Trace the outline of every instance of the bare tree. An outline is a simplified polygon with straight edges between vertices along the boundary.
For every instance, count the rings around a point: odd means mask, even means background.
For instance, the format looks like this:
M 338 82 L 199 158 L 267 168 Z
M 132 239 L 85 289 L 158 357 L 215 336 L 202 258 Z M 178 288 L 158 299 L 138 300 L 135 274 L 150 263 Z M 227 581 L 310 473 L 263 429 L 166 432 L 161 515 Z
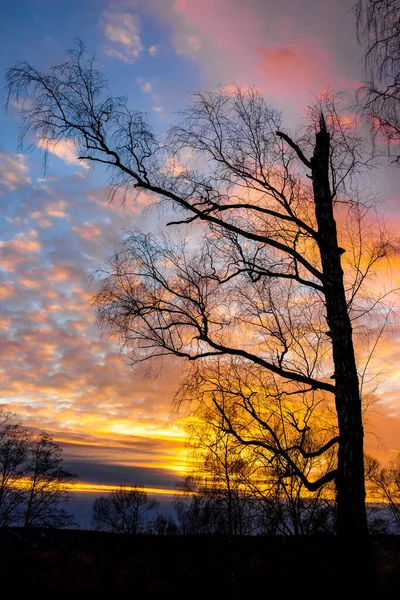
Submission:
M 35 526 L 52 527 L 63 527 L 76 525 L 72 518 L 73 517 L 59 506 L 72 497 L 72 485 L 77 476 L 62 467 L 61 447 L 54 442 L 50 434 L 43 432 L 37 436 L 33 434 L 19 424 L 12 423 L 13 414 L 0 407 L 0 526 L 22 525 L 26 528 Z
M 239 535 L 247 535 L 256 533 L 258 529 L 259 517 L 257 502 L 256 498 L 243 488 L 229 491 L 221 486 L 217 486 L 215 482 L 204 477 L 189 475 L 184 478 L 179 487 L 180 494 L 175 497 L 174 506 L 178 516 L 179 529 L 182 533 L 191 535 L 196 534 Z
M 249 490 L 245 483 L 245 477 L 249 478 L 253 467 L 253 457 L 231 436 L 225 433 L 222 428 L 216 427 L 203 420 L 199 425 L 191 428 L 190 446 L 191 462 L 191 474 L 184 478 L 180 487 L 180 493 L 174 501 L 183 533 L 216 533 L 230 535 L 247 535 L 255 532 L 258 524 L 258 512 L 257 499 Z
M 146 492 L 137 485 L 132 488 L 121 487 L 119 490 L 112 492 L 107 496 L 97 498 L 93 504 L 92 524 L 93 528 L 114 533 L 125 534 L 137 534 L 143 532 L 146 526 L 146 518 L 149 512 L 158 508 L 158 502 L 154 499 L 150 498 Z
M 226 90 L 208 94 L 196 94 L 181 126 L 172 129 L 164 142 L 156 139 L 143 113 L 129 109 L 126 99 L 111 96 L 106 79 L 92 59 L 85 60 L 81 46 L 63 63 L 44 73 L 23 62 L 7 72 L 10 99 L 17 100 L 24 119 L 21 134 L 51 145 L 64 138 L 76 142 L 82 160 L 111 168 L 114 189 L 141 192 L 168 202 L 183 215 L 174 224 L 194 224 L 194 253 L 186 243 L 174 247 L 168 240 L 135 232 L 127 236 L 124 246 L 111 262 L 96 302 L 102 327 L 118 335 L 128 359 L 134 362 L 170 355 L 209 365 L 239 360 L 247 370 L 259 369 L 279 380 L 280 393 L 289 405 L 294 395 L 318 397 L 318 402 L 333 403 L 338 429 L 321 447 L 310 449 L 308 425 L 296 420 L 293 424 L 299 439 L 294 449 L 278 440 L 264 445 L 264 450 L 286 462 L 288 472 L 300 478 L 306 490 L 313 492 L 330 481 L 336 481 L 338 533 L 351 538 L 366 535 L 362 409 L 351 319 L 361 319 L 370 306 L 356 300 L 362 284 L 374 264 L 388 252 L 389 246 L 381 237 L 355 250 L 343 234 L 338 240 L 337 224 L 359 222 L 366 210 L 357 191 L 356 171 L 365 163 L 364 142 L 328 96 L 310 114 L 311 128 L 295 139 L 283 131 L 280 113 L 268 106 L 256 91 Z M 321 457 L 337 446 L 337 465 L 317 479 L 305 476 L 291 456 L 294 451 L 307 458 Z M 267 413 L 255 416 L 256 407 L 251 400 L 247 406 L 248 415 L 273 438 Z M 232 429 L 232 434 L 246 442 L 243 434 Z M 188 157 L 186 164 L 181 164 L 185 152 Z
M 2 430 L 5 424 L 13 417 L 13 413 L 10 411 L 8 411 L 5 405 L 0 405 L 0 426 L 1 430 Z
M 55 443 L 52 436 L 46 432 L 42 432 L 31 440 L 28 448 L 29 456 L 26 473 L 28 479 L 23 512 L 24 528 L 35 527 L 52 527 L 59 528 L 76 526 L 72 515 L 61 506 L 72 498 L 72 486 L 78 475 L 63 468 L 62 450 L 59 444 Z
M 372 457 L 368 456 L 366 461 L 367 467 L 366 474 L 366 478 L 370 485 L 370 494 L 377 502 L 381 503 L 389 509 L 394 527 L 396 532 L 400 532 L 400 456 L 398 455 L 383 468 L 378 461 Z
M 232 360 L 225 374 L 222 369 L 198 367 L 179 392 L 178 402 L 187 396 L 190 403 L 198 402 L 197 418 L 189 429 L 196 434 L 189 437 L 189 445 L 194 448 L 194 457 L 199 460 L 198 475 L 207 475 L 219 494 L 225 494 L 229 516 L 230 496 L 234 507 L 237 493 L 247 501 L 242 505 L 253 506 L 247 529 L 256 528 L 273 533 L 304 535 L 312 533 L 333 532 L 335 521 L 335 496 L 331 484 L 322 485 L 314 492 L 309 492 L 304 485 L 303 478 L 312 477 L 322 479 L 335 465 L 336 459 L 333 445 L 321 455 L 313 455 L 312 450 L 324 446 L 335 431 L 331 412 L 311 394 L 303 395 L 295 393 L 289 403 L 285 394 L 281 394 L 273 377 L 264 378 L 263 371 L 246 369 L 237 361 Z M 288 457 L 302 477 L 297 476 L 288 463 Z M 298 448 L 308 449 L 308 455 L 303 455 Z M 307 427 L 307 440 L 301 440 Z M 268 426 L 263 422 L 268 417 Z M 279 453 L 279 447 L 286 450 Z
M 151 521 L 147 530 L 149 533 L 157 535 L 176 535 L 179 533 L 179 529 L 177 525 L 171 515 L 163 513 L 158 513 L 156 517 Z
M 5 422 L 0 429 L 0 527 L 19 524 L 23 510 L 23 506 L 25 499 L 25 491 L 23 483 L 27 475 L 26 466 L 26 462 L 28 455 L 30 437 L 26 430 L 25 430 L 17 424 L 12 424 Z M 7 420 L 11 417 L 9 414 Z
M 378 135 L 388 143 L 389 153 L 394 156 L 394 161 L 398 163 L 400 159 L 397 150 L 397 144 L 400 140 L 400 0 L 359 0 L 355 7 L 358 36 L 365 48 L 364 57 L 366 80 L 358 91 L 358 100 L 363 113 L 368 119 L 373 133 Z
M 301 535 L 334 534 L 336 530 L 336 507 L 334 486 L 330 483 L 323 486 L 313 493 L 307 492 L 300 478 L 292 476 L 288 478 L 285 465 L 276 461 L 272 468 L 268 469 L 268 484 L 263 486 L 256 490 L 258 496 L 264 501 L 262 505 L 267 526 L 270 527 L 272 523 L 279 533 L 297 536 Z M 309 474 L 313 473 L 313 467 L 320 468 L 320 464 L 314 465 L 315 461 L 304 459 L 303 472 Z

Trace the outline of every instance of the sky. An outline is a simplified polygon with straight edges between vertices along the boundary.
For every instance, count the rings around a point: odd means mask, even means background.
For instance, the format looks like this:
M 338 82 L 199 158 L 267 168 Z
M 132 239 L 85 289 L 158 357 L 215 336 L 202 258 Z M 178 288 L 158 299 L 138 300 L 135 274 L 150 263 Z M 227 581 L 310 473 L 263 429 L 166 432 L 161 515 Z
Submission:
M 143 212 L 141 204 L 108 203 L 106 174 L 100 170 L 92 171 L 78 160 L 73 145 L 63 142 L 52 148 L 45 170 L 41 148 L 18 147 L 18 112 L 12 107 L 0 116 L 0 403 L 6 403 L 26 427 L 48 430 L 63 446 L 66 465 L 79 474 L 82 493 L 93 495 L 121 484 L 138 484 L 164 496 L 172 495 L 186 465 L 185 437 L 180 422 L 170 416 L 171 400 L 182 375 L 182 365 L 168 364 L 157 379 L 149 378 L 144 368 L 133 371 L 122 359 L 115 344 L 101 336 L 89 301 L 96 290 L 92 275 L 110 257 L 125 227 L 139 227 L 152 232 L 163 226 L 163 216 Z M 66 50 L 73 47 L 75 35 L 81 37 L 90 52 L 96 52 L 101 68 L 108 73 L 115 93 L 127 95 L 136 107 L 146 111 L 157 133 L 177 121 L 193 90 L 215 90 L 219 84 L 256 86 L 269 103 L 282 110 L 287 129 L 300 124 L 308 106 L 321 89 L 341 90 L 351 98 L 362 77 L 362 51 L 356 39 L 351 0 L 126 0 L 59 0 L 1 0 L 0 72 L 23 59 L 43 70 L 63 60 Z M 382 342 L 378 357 L 385 376 L 367 421 L 367 450 L 385 462 L 400 451 L 400 348 L 398 330 L 394 327 Z M 395 228 L 400 221 L 399 171 L 392 167 L 377 171 L 373 185 L 381 200 L 381 211 Z M 394 286 L 399 278 L 396 273 L 389 275 Z

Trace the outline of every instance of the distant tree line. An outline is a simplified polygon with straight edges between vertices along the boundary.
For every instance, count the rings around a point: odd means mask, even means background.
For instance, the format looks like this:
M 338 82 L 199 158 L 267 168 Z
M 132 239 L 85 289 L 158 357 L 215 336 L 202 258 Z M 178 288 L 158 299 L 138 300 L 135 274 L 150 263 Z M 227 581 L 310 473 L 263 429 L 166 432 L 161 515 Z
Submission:
M 49 433 L 43 431 L 35 435 L 19 424 L 13 422 L 13 415 L 0 405 L 0 529 L 8 526 L 39 527 L 72 527 L 76 526 L 73 516 L 62 507 L 72 497 L 72 485 L 77 478 L 77 475 L 65 469 L 62 464 L 62 450 Z
M 92 525 L 94 529 L 120 534 L 189 535 L 284 535 L 291 536 L 325 534 L 334 535 L 336 530 L 336 504 L 333 490 L 325 489 L 325 493 L 306 494 L 300 482 L 291 477 L 285 484 L 279 473 L 269 474 L 269 481 L 256 480 L 254 465 L 252 473 L 248 462 L 237 457 L 226 444 L 224 453 L 217 455 L 208 452 L 202 464 L 180 482 L 174 500 L 175 520 L 172 515 L 156 512 L 160 505 L 139 486 L 123 487 L 106 496 L 97 498 L 93 504 Z M 367 506 L 368 524 L 371 533 L 400 533 L 400 455 L 383 468 L 375 458 L 366 455 L 366 481 L 371 501 Z

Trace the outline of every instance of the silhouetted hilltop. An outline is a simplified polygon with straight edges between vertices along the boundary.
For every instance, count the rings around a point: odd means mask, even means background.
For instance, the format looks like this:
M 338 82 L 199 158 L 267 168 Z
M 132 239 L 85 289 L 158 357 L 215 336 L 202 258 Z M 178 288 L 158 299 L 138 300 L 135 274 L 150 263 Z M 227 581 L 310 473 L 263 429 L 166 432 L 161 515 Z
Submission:
M 83 591 L 129 592 L 134 596 L 145 593 L 147 597 L 161 597 L 172 594 L 181 596 L 194 593 L 207 595 L 230 594 L 236 597 L 247 597 L 262 590 L 277 593 L 306 589 L 319 590 L 324 597 L 339 587 L 341 579 L 347 581 L 356 570 L 361 568 L 362 552 L 355 555 L 354 551 L 334 537 L 322 536 L 292 538 L 280 536 L 229 537 L 213 536 L 151 536 L 147 535 L 125 536 L 82 530 L 60 530 L 38 529 L 27 532 L 17 528 L 1 532 L 0 540 L 0 576 L 6 581 L 18 582 L 19 590 L 39 586 L 41 590 L 70 592 Z M 377 588 L 384 590 L 398 589 L 400 582 L 400 536 L 375 536 L 371 538 L 378 576 Z M 352 584 L 364 589 L 364 581 L 359 580 Z

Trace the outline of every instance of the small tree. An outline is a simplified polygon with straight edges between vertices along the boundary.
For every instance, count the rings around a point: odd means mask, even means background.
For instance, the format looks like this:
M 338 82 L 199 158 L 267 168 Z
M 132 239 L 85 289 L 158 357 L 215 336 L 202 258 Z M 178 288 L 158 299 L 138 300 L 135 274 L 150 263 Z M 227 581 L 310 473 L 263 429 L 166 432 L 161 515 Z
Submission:
M 77 476 L 62 467 L 62 449 L 53 439 L 51 435 L 45 432 L 35 436 L 19 424 L 12 423 L 13 414 L 0 407 L 0 526 L 15 525 L 22 525 L 26 528 L 35 526 L 50 527 L 63 527 L 75 525 L 71 515 L 60 506 L 72 497 L 72 485 Z
M 0 429 L 0 527 L 18 524 L 23 513 L 23 507 L 26 496 L 26 487 L 24 487 L 24 481 L 27 476 L 27 467 L 26 463 L 28 456 L 30 437 L 27 431 L 17 424 L 11 424 L 4 421 Z
M 78 476 L 62 467 L 62 450 L 59 444 L 55 443 L 52 436 L 46 432 L 42 432 L 31 440 L 29 446 L 29 458 L 26 470 L 28 481 L 28 488 L 25 495 L 23 517 L 24 527 L 54 527 L 59 528 L 76 526 L 72 516 L 60 506 L 72 498 L 72 485 Z
M 301 535 L 334 534 L 336 530 L 336 507 L 334 486 L 330 483 L 320 488 L 313 493 L 307 492 L 300 478 L 288 476 L 284 464 L 277 462 L 272 468 L 266 469 L 268 475 L 265 487 L 256 490 L 258 497 L 263 500 L 261 504 L 266 528 L 275 527 L 277 533 L 297 536 Z M 304 472 L 311 471 L 314 467 L 318 470 L 319 464 L 313 465 L 313 461 L 308 461 L 308 465 L 304 465 Z
M 145 530 L 146 522 L 146 518 L 150 512 L 158 508 L 158 502 L 150 497 L 139 485 L 132 488 L 122 487 L 119 490 L 111 492 L 108 496 L 98 498 L 94 501 L 92 509 L 92 527 L 98 530 L 121 534 L 138 534 Z
M 210 533 L 222 533 L 231 535 L 248 534 L 256 530 L 256 498 L 249 492 L 245 480 L 250 478 L 254 467 L 255 455 L 248 451 L 231 435 L 225 432 L 221 422 L 221 415 L 211 407 L 200 403 L 196 415 L 196 419 L 191 419 L 187 426 L 189 435 L 188 448 L 191 459 L 191 475 L 183 479 L 181 488 L 183 495 L 177 496 L 175 504 L 182 523 L 186 522 L 186 528 L 198 529 L 198 533 L 202 531 Z M 201 396 L 201 389 L 196 387 L 196 392 Z
M 158 513 L 154 520 L 152 520 L 149 526 L 148 531 L 153 534 L 162 536 L 167 535 L 176 535 L 179 533 L 179 529 L 177 525 L 171 515 L 166 514 L 162 513 Z
M 180 486 L 180 494 L 176 496 L 174 504 L 178 516 L 178 520 L 181 531 L 185 534 L 212 534 L 235 535 L 248 535 L 256 532 L 258 525 L 259 509 L 257 499 L 247 491 L 244 487 L 232 489 L 223 486 L 221 481 L 211 475 L 209 480 L 203 476 L 186 476 Z
M 398 455 L 383 468 L 378 461 L 372 457 L 367 457 L 366 463 L 367 467 L 366 472 L 366 478 L 370 485 L 370 494 L 378 502 L 388 507 L 392 519 L 392 523 L 397 533 L 400 533 L 400 455 Z

